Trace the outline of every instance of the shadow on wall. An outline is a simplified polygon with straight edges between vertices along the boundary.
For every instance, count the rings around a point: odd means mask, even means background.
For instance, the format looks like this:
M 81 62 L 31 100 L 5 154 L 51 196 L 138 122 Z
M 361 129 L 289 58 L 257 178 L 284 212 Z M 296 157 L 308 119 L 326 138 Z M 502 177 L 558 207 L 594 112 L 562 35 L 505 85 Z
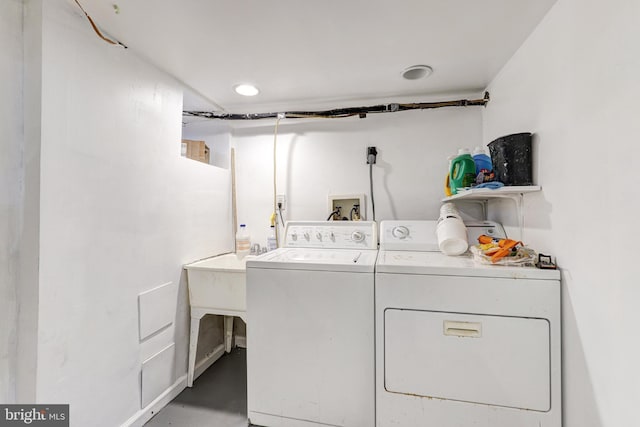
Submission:
M 385 201 L 391 212 L 392 218 L 388 219 L 396 219 L 398 218 L 396 206 L 394 202 L 392 193 L 389 188 L 388 182 L 388 178 L 391 174 L 393 172 L 393 168 L 391 164 L 382 159 L 377 160 L 376 166 L 382 171 L 382 186 L 386 195 L 386 199 Z M 369 193 L 367 197 L 369 200 L 369 204 L 371 204 L 370 195 Z M 376 179 L 375 172 L 375 165 L 374 168 L 374 180 Z
M 294 133 L 289 141 L 288 150 L 287 154 L 283 162 L 286 164 L 286 174 L 285 189 L 284 194 L 292 194 L 292 183 L 293 179 L 288 179 L 294 175 L 292 170 L 293 164 L 292 160 L 294 157 L 296 145 L 299 138 L 305 134 L 303 133 Z M 292 213 L 291 209 L 293 204 L 288 203 L 289 212 L 283 216 L 287 218 L 291 217 Z M 295 216 L 295 211 L 293 213 Z
M 190 314 L 189 297 L 188 291 L 187 272 L 185 269 L 181 269 L 180 277 L 178 285 L 176 315 L 174 333 L 174 342 L 180 343 L 183 337 L 189 337 Z M 188 360 L 188 339 L 187 346 L 176 345 L 176 358 L 174 378 L 178 378 L 187 372 Z
M 547 199 L 543 188 L 541 192 L 531 193 L 524 196 L 523 208 L 524 220 L 523 218 L 524 236 L 520 236 L 519 223 L 520 219 L 518 216 L 517 206 L 514 200 L 508 199 L 490 199 L 488 206 L 487 218 L 502 224 L 509 237 L 513 238 L 517 238 L 524 241 L 528 244 L 536 246 L 540 249 L 546 246 L 543 241 L 537 242 L 531 242 L 531 233 L 526 231 L 541 230 L 551 230 L 552 225 L 551 216 L 553 210 L 553 206 Z
M 563 418 L 562 425 L 569 427 L 603 427 L 602 421 L 590 376 L 574 308 L 567 284 L 572 282 L 570 271 L 562 270 L 562 340 L 563 345 L 562 354 L 562 376 Z M 580 414 L 580 419 L 575 420 L 567 418 L 567 414 Z M 572 390 L 567 390 L 568 378 L 572 379 Z
M 540 165 L 538 159 L 540 158 L 539 153 L 540 136 L 534 132 L 531 137 L 531 159 L 532 171 L 531 171 L 533 183 L 540 183 L 539 175 L 540 177 Z

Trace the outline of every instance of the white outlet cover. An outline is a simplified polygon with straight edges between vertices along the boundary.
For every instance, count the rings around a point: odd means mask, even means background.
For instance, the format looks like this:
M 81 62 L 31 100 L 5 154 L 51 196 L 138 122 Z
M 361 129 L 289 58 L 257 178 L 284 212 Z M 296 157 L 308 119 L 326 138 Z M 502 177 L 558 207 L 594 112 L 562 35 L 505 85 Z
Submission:
M 286 210 L 286 195 L 282 194 L 276 196 L 276 205 L 280 203 L 282 203 L 281 211 L 282 210 Z

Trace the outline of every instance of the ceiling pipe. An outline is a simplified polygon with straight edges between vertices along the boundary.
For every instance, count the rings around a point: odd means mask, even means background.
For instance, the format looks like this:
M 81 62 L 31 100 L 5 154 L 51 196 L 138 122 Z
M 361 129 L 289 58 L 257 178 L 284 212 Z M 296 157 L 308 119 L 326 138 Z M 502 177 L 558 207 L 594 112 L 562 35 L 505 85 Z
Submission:
M 368 113 L 386 113 L 402 111 L 429 109 L 450 107 L 486 106 L 490 99 L 490 92 L 485 92 L 483 98 L 479 99 L 469 100 L 465 99 L 461 100 L 433 102 L 411 103 L 398 103 L 382 104 L 373 106 L 341 108 L 328 110 L 316 111 L 298 111 L 280 112 L 239 114 L 233 113 L 201 111 L 183 111 L 183 116 L 207 118 L 208 119 L 231 120 L 254 120 L 284 118 L 341 118 L 357 116 L 364 119 Z

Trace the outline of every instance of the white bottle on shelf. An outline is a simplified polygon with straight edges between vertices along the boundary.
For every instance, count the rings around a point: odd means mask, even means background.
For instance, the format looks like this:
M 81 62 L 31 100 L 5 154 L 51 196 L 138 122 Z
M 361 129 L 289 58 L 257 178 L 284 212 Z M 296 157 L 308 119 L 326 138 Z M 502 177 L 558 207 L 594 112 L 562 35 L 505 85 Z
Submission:
M 251 244 L 250 237 L 246 229 L 246 224 L 241 224 L 236 234 L 236 256 L 240 259 L 244 258 L 248 254 L 250 253 L 250 248 Z

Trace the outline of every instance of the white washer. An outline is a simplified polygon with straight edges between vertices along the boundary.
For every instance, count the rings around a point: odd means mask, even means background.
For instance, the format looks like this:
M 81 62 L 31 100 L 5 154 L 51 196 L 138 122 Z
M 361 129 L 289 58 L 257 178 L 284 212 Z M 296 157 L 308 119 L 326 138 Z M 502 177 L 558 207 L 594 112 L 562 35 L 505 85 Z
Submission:
M 374 270 L 377 253 L 377 225 L 373 222 L 288 222 L 285 230 L 284 247 L 247 261 L 247 364 L 248 418 L 253 425 L 280 427 L 327 426 L 371 427 L 375 424 L 374 307 Z
M 376 426 L 501 427 L 561 427 L 561 375 L 560 294 L 559 271 L 522 267 L 507 267 L 475 264 L 469 256 L 450 257 L 438 252 L 435 231 L 436 221 L 382 221 L 380 228 L 381 245 L 376 268 Z M 470 242 L 479 234 L 499 235 L 501 227 L 480 224 L 470 231 Z

